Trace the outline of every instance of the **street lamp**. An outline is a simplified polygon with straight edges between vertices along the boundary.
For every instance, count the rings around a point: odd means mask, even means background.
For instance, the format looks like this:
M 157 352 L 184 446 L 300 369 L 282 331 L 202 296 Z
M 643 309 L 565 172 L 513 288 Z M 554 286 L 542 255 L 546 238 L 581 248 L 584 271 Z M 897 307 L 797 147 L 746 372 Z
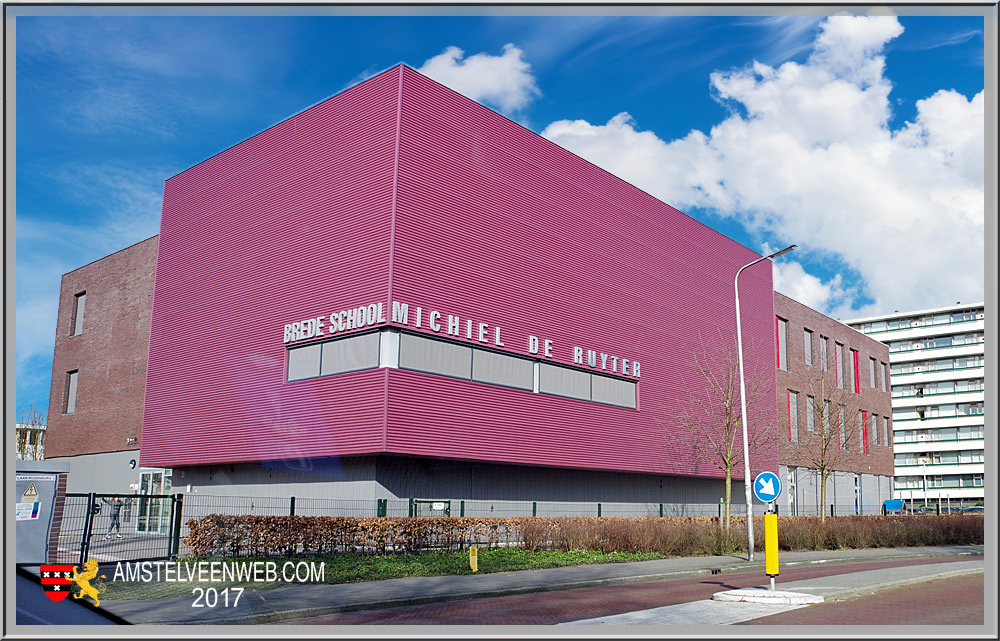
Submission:
M 745 488 L 746 514 L 748 549 L 748 561 L 754 561 L 753 515 L 752 510 L 751 485 L 749 458 L 749 449 L 746 416 L 745 385 L 742 346 L 740 308 L 738 288 L 738 280 L 741 273 L 748 268 L 762 261 L 779 257 L 793 250 L 798 245 L 792 245 L 779 251 L 756 260 L 740 268 L 737 273 L 734 281 L 737 337 L 738 343 L 738 356 L 740 380 L 741 422 L 742 427 Z

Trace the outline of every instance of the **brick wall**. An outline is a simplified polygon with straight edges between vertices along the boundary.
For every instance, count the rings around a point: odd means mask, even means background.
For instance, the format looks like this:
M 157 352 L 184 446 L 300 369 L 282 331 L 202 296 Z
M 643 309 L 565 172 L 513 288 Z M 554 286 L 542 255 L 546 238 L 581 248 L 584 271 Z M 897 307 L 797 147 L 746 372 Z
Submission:
M 848 455 L 841 455 L 835 470 L 892 476 L 893 472 L 893 452 L 891 442 L 885 443 L 883 417 L 891 415 L 891 393 L 882 390 L 879 368 L 889 362 L 888 346 L 870 338 L 837 321 L 775 291 L 774 305 L 775 315 L 787 321 L 787 371 L 778 367 L 776 382 L 780 449 L 778 454 L 783 465 L 799 467 L 814 467 L 816 435 L 822 432 L 820 417 L 815 417 L 815 433 L 809 434 L 807 427 L 806 396 L 813 395 L 819 404 L 823 396 L 832 402 L 831 429 L 837 430 L 836 409 L 839 403 L 846 406 L 854 418 L 859 409 L 867 411 L 869 430 L 873 429 L 872 414 L 878 414 L 878 434 L 877 443 L 869 436 L 868 454 L 862 452 L 862 443 L 855 439 L 847 443 Z M 835 343 L 841 343 L 850 359 L 851 349 L 858 350 L 858 366 L 861 394 L 854 393 L 854 381 L 849 379 L 850 369 L 845 369 L 845 389 L 837 389 L 834 349 Z M 789 430 L 789 389 L 798 393 L 798 443 L 793 442 Z M 821 370 L 820 343 L 824 335 L 829 339 L 828 371 Z M 812 365 L 806 365 L 804 329 L 812 330 Z M 869 361 L 873 356 L 876 360 L 876 390 L 870 386 Z
M 150 317 L 158 235 L 63 275 L 62 280 L 55 342 L 46 443 L 46 458 L 114 451 L 139 449 L 149 339 Z M 86 299 L 82 331 L 79 335 L 71 336 L 75 294 L 86 291 Z M 79 370 L 75 412 L 65 415 L 67 372 Z

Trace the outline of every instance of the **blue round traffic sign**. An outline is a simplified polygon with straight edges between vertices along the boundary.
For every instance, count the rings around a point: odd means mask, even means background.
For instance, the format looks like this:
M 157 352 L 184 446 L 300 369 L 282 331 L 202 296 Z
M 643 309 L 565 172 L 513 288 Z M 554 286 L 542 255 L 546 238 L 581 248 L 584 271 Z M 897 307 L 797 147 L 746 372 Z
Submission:
M 756 497 L 763 502 L 773 502 L 780 495 L 782 487 L 780 479 L 778 475 L 770 471 L 760 472 L 753 484 L 753 490 Z

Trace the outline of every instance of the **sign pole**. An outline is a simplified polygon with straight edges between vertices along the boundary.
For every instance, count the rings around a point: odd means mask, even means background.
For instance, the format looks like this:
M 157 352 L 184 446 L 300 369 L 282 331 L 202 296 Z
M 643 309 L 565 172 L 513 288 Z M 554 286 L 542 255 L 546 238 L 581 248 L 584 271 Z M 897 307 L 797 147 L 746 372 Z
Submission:
M 775 591 L 775 578 L 779 572 L 776 499 L 780 496 L 782 488 L 780 477 L 772 472 L 766 471 L 759 474 L 753 484 L 754 493 L 759 500 L 767 504 L 767 510 L 764 516 L 765 573 L 770 579 L 770 590 Z
M 775 508 L 774 502 L 768 502 L 768 510 L 764 516 L 765 542 L 765 571 L 770 580 L 770 590 L 775 591 L 775 577 L 779 574 L 777 531 L 777 514 Z

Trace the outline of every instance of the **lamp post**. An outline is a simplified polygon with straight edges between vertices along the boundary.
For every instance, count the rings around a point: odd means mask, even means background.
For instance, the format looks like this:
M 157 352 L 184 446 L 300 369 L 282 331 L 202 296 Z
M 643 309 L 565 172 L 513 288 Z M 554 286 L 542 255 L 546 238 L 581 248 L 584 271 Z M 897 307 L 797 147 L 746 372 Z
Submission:
M 741 273 L 748 268 L 765 260 L 776 258 L 793 250 L 797 245 L 792 245 L 779 251 L 756 260 L 742 267 L 738 271 L 734 280 L 738 357 L 740 380 L 741 423 L 742 429 L 746 511 L 748 550 L 748 561 L 754 561 L 753 513 L 752 509 L 751 482 L 749 460 L 749 450 L 746 414 L 745 385 L 742 346 L 740 305 L 739 300 L 738 280 Z

